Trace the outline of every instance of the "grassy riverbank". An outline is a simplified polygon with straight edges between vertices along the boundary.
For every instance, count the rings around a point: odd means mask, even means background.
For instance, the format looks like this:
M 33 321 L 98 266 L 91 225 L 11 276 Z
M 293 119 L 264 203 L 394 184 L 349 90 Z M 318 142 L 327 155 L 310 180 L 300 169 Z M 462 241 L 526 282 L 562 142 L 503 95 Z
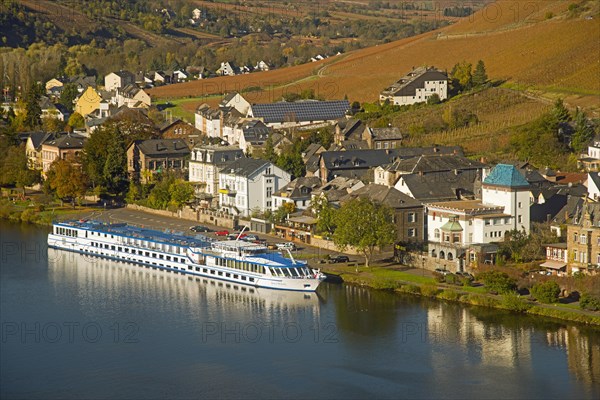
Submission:
M 368 268 L 335 264 L 322 267 L 323 271 L 330 274 L 338 275 L 346 283 L 359 285 L 381 290 L 387 290 L 473 305 L 508 310 L 520 313 L 548 317 L 591 325 L 600 326 L 600 313 L 582 310 L 566 304 L 543 304 L 532 301 L 525 296 L 521 297 L 515 294 L 497 295 L 489 294 L 483 286 L 459 286 L 440 283 L 431 277 L 425 275 L 425 271 L 415 273 L 403 271 L 392 267 L 375 266 Z
M 50 226 L 54 220 L 77 219 L 82 215 L 90 213 L 95 210 L 94 208 L 78 206 L 75 208 L 69 205 L 51 204 L 50 205 L 38 204 L 28 200 L 18 201 L 10 201 L 6 199 L 0 199 L 0 219 L 3 219 L 15 222 L 23 222 L 46 226 Z

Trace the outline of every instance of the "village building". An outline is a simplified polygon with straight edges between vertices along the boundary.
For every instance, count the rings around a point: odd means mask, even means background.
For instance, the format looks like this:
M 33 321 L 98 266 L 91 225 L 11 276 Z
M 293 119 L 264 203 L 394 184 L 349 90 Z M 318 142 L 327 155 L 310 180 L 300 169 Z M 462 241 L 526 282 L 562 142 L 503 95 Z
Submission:
M 579 273 L 587 275 L 595 275 L 600 273 L 600 203 L 595 203 L 585 202 L 581 207 L 576 209 L 571 219 L 567 224 L 567 247 L 568 251 L 567 266 L 567 274 L 571 275 L 575 273 Z
M 42 176 L 45 178 L 53 162 L 60 159 L 65 160 L 70 160 L 77 163 L 85 144 L 86 139 L 84 136 L 68 133 L 66 134 L 59 134 L 49 137 L 43 142 L 41 147 L 42 159 Z
M 346 100 L 325 101 L 309 100 L 304 100 L 295 102 L 283 102 L 259 104 L 252 104 L 248 110 L 247 116 L 251 118 L 261 119 L 268 126 L 277 129 L 310 126 L 319 126 L 334 125 L 340 118 L 345 118 L 347 113 L 350 109 L 350 103 Z
M 207 205 L 214 205 L 218 199 L 219 179 L 220 170 L 226 165 L 232 161 L 238 160 L 245 157 L 243 151 L 236 146 L 198 145 L 192 149 L 189 164 L 189 181 L 194 184 L 196 191 L 196 197 Z
M 125 106 L 129 108 L 146 108 L 150 107 L 152 102 L 149 94 L 145 91 L 134 84 L 130 84 L 122 88 L 117 88 L 114 95 L 110 101 L 118 107 Z
M 427 211 L 427 223 L 429 256 L 442 268 L 452 271 L 462 271 L 474 264 L 482 262 L 494 263 L 497 250 L 497 242 L 503 241 L 509 232 L 516 230 L 528 233 L 530 229 L 529 208 L 529 184 L 514 165 L 498 164 L 482 181 L 482 200 L 463 200 L 429 203 L 425 204 Z
M 404 137 L 399 128 L 395 127 L 377 128 L 366 127 L 363 132 L 362 138 L 368 145 L 369 149 L 392 149 L 400 147 Z
M 404 194 L 393 188 L 375 184 L 369 184 L 352 192 L 347 196 L 347 200 L 359 197 L 365 197 L 390 208 L 394 212 L 393 221 L 396 226 L 397 237 L 395 242 L 407 245 L 416 245 L 422 243 L 425 239 L 425 218 L 423 205 L 418 201 Z
M 177 118 L 172 120 L 166 121 L 158 126 L 158 129 L 161 137 L 167 139 L 183 139 L 187 141 L 192 148 L 195 144 L 199 143 L 201 134 L 193 125 L 186 122 Z
M 127 158 L 128 172 L 132 179 L 145 183 L 149 181 L 152 175 L 166 171 L 178 171 L 186 178 L 187 166 L 190 150 L 185 140 L 181 139 L 150 139 L 148 140 L 137 140 L 132 143 L 127 150 Z
M 105 91 L 113 91 L 122 88 L 124 88 L 129 85 L 135 84 L 136 78 L 134 74 L 128 71 L 122 70 L 116 72 L 112 72 L 105 76 L 104 81 Z
M 41 170 L 43 165 L 42 154 L 42 147 L 43 143 L 55 137 L 56 133 L 40 132 L 31 132 L 28 136 L 26 141 L 25 148 L 27 160 L 27 165 L 28 169 L 35 170 Z
M 263 212 L 272 209 L 272 194 L 290 182 L 290 174 L 268 161 L 248 158 L 241 158 L 231 162 L 221 169 L 219 176 L 219 204 L 221 209 L 233 215 L 250 216 L 252 211 Z
M 582 155 L 578 160 L 578 168 L 588 172 L 600 172 L 600 138 L 595 138 L 593 142 L 588 146 L 587 150 L 587 154 Z
M 381 103 L 388 101 L 394 105 L 408 105 L 425 102 L 434 94 L 438 95 L 440 100 L 445 100 L 448 96 L 448 79 L 447 74 L 434 68 L 421 67 L 413 70 L 392 85 L 381 92 L 379 99 Z
M 298 177 L 277 191 L 273 193 L 272 197 L 273 201 L 272 206 L 272 210 L 274 211 L 281 207 L 285 203 L 293 203 L 296 210 L 305 210 L 309 208 L 311 201 L 313 190 L 321 186 L 321 180 L 317 177 Z

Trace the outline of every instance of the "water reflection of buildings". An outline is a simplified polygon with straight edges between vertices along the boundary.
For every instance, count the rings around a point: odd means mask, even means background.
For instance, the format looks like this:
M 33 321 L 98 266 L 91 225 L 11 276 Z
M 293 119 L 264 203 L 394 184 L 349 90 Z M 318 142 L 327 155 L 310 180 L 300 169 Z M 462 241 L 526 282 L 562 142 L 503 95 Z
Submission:
M 483 322 L 468 308 L 440 303 L 430 307 L 428 311 L 426 336 L 429 341 L 439 343 L 443 345 L 461 346 L 469 354 L 476 354 L 481 364 L 488 366 L 507 367 L 512 368 L 518 366 L 521 370 L 524 366 L 531 367 L 531 339 L 534 328 L 524 328 L 520 326 L 510 326 L 500 323 Z
M 144 301 L 164 312 L 181 311 L 199 321 L 205 321 L 213 317 L 223 317 L 244 319 L 260 314 L 261 321 L 284 320 L 297 313 L 302 313 L 310 318 L 318 319 L 319 314 L 320 300 L 316 292 L 305 292 L 273 290 L 242 285 L 200 277 L 193 277 L 173 272 L 158 271 L 151 267 L 143 268 L 125 263 L 53 249 L 48 249 L 49 278 L 57 291 L 73 290 L 69 288 L 74 286 L 80 306 L 91 313 L 108 304 L 112 306 L 122 304 L 125 299 L 132 301 Z
M 568 327 L 562 327 L 555 331 L 547 331 L 546 336 L 548 345 L 555 347 L 565 348 L 567 353 L 568 366 L 569 370 L 573 373 L 577 380 L 592 385 L 596 385 L 600 384 L 600 346 L 594 344 L 591 336 L 583 332 L 578 326 L 570 326 Z

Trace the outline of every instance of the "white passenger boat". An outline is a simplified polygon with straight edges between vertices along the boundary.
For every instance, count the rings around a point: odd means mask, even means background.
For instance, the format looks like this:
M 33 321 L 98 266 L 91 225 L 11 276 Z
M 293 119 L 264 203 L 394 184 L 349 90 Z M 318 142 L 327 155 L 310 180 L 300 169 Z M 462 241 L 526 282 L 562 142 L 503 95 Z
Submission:
M 191 237 L 175 232 L 164 232 L 137 227 L 125 224 L 108 224 L 96 221 L 80 220 L 54 223 L 52 231 L 48 236 L 48 246 L 98 257 L 118 260 L 140 265 L 156 267 L 164 270 L 186 274 L 202 276 L 258 287 L 302 291 L 315 291 L 326 276 L 318 270 L 312 269 L 303 261 L 296 260 L 288 250 L 286 258 L 281 252 L 269 252 L 266 246 L 236 240 L 216 241 L 200 235 Z

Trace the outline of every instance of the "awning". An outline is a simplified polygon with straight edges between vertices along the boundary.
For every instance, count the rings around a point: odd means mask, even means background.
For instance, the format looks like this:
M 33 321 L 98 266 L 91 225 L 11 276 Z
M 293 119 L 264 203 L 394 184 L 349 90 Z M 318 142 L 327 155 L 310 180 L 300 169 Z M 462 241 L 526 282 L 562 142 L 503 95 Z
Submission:
M 540 265 L 542 267 L 549 268 L 557 270 L 561 269 L 566 267 L 567 264 L 565 262 L 549 260 L 545 262 Z

